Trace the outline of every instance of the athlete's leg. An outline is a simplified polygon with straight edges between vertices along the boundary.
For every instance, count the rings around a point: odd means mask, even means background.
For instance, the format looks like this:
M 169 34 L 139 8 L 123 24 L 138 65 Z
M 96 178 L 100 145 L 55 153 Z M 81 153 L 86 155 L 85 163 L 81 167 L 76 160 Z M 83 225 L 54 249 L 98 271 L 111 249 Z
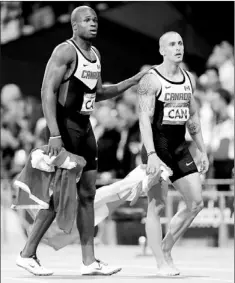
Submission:
M 80 236 L 81 245 L 82 249 L 82 255 L 83 263 L 80 271 L 82 275 L 110 275 L 119 272 L 122 268 L 112 267 L 108 266 L 101 262 L 95 259 L 94 250 L 94 202 L 96 191 L 97 161 L 97 146 L 93 131 L 91 127 L 86 133 L 79 147 L 76 142 L 76 135 L 73 144 L 78 154 L 84 156 L 87 162 L 83 172 L 82 176 L 78 185 L 78 201 L 77 222 L 77 226 Z M 77 140 L 81 140 L 79 136 Z
M 148 192 L 148 204 L 146 222 L 145 229 L 149 247 L 150 247 L 156 259 L 159 268 L 160 267 L 164 264 L 164 256 L 161 248 L 162 236 L 162 230 L 161 226 L 160 219 L 161 214 L 165 207 L 168 188 L 168 185 L 164 182 L 165 184 L 160 185 L 162 184 L 159 183 L 153 186 Z
M 82 255 L 84 265 L 89 265 L 95 261 L 94 250 L 94 201 L 96 190 L 96 185 L 95 187 L 97 171 L 95 170 L 90 170 L 83 173 L 81 179 L 79 183 L 78 192 L 78 202 L 77 221 L 77 225 L 80 236 L 81 245 L 82 249 Z
M 162 230 L 161 226 L 160 219 L 161 214 L 165 207 L 168 189 L 168 184 L 164 181 L 155 185 L 148 191 L 148 205 L 146 221 L 146 234 L 149 247 L 150 247 L 157 262 L 158 269 L 158 273 L 164 275 L 174 276 L 179 274 L 179 272 L 167 265 L 165 259 L 164 254 L 161 247 L 162 239 Z
M 164 254 L 166 260 L 170 266 L 174 267 L 171 255 L 172 248 L 177 240 L 182 236 L 198 213 L 203 209 L 202 189 L 201 182 L 199 173 L 193 173 L 181 178 L 177 180 L 173 183 L 174 187 L 180 192 L 183 197 L 186 204 L 186 207 L 181 210 L 174 215 L 170 222 L 168 231 L 165 237 L 162 242 L 162 247 Z
M 96 259 L 94 253 L 94 229 L 95 231 L 94 222 L 94 202 L 96 189 L 95 185 L 96 181 L 96 170 L 89 170 L 84 172 L 80 181 L 80 185 L 78 188 L 78 195 L 79 199 L 78 203 L 77 222 L 77 226 L 79 231 L 82 250 L 82 255 L 83 263 L 80 271 L 82 275 L 111 275 L 120 271 L 122 268 L 109 266 Z
M 29 235 L 25 246 L 21 253 L 22 258 L 27 258 L 32 256 L 36 254 L 36 251 L 39 244 L 43 236 L 48 229 L 52 223 L 56 216 L 56 214 L 54 210 L 53 200 L 51 197 L 50 205 L 49 209 L 41 209 L 36 216 L 32 229 Z
M 157 262 L 158 270 L 158 274 L 172 276 L 179 274 L 178 270 L 174 269 L 167 265 L 161 246 L 162 242 L 162 230 L 161 226 L 160 219 L 161 214 L 165 207 L 168 189 L 168 184 L 163 181 L 155 185 L 148 191 L 148 205 L 146 221 L 146 232 L 148 244 L 152 251 L 155 258 Z

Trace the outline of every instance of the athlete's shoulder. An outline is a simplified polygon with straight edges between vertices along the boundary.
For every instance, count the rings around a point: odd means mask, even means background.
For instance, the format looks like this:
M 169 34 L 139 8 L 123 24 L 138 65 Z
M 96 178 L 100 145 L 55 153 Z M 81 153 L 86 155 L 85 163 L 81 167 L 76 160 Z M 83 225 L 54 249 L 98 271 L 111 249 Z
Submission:
M 100 53 L 96 47 L 94 46 L 92 46 L 92 48 L 95 52 L 99 58 L 100 60 L 101 58 L 101 57 Z
M 189 71 L 183 68 L 182 70 L 191 78 L 189 79 L 193 78 L 193 74 Z
M 73 46 L 67 42 L 63 42 L 61 43 L 55 47 L 52 53 L 52 55 L 53 57 L 59 59 L 57 60 L 62 60 L 68 62 L 66 61 L 70 62 L 73 61 L 76 55 L 76 52 Z
M 149 70 L 141 79 L 139 83 L 139 85 L 138 89 L 141 90 L 145 90 L 149 92 L 156 92 L 160 89 L 161 85 L 159 81 L 156 77 L 156 75 Z M 139 91 L 140 95 L 142 92 L 143 91 Z
M 159 80 L 160 82 L 159 77 L 160 72 L 158 68 L 159 65 L 154 65 L 150 68 L 149 72 L 154 75 L 155 75 L 155 78 L 158 82 Z
M 150 69 L 151 73 L 156 74 L 154 75 L 159 75 L 157 74 L 161 73 L 159 69 L 159 66 L 161 65 L 153 65 Z
M 148 79 L 150 83 L 157 89 L 161 87 L 161 83 L 158 77 L 156 70 L 157 65 L 153 65 L 148 71 L 145 76 L 147 81 Z
M 192 86 L 193 91 L 193 93 L 196 87 L 196 78 L 195 77 L 191 72 L 184 69 L 183 69 L 186 74 L 187 74 L 189 79 Z

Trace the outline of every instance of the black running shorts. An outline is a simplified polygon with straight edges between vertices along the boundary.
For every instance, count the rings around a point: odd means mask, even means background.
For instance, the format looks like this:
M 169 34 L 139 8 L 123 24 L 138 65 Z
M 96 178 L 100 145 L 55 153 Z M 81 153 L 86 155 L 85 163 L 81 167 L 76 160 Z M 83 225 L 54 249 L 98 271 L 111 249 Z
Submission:
M 79 125 L 68 119 L 65 121 L 67 125 L 65 129 L 64 127 L 63 133 L 61 130 L 61 134 L 65 149 L 74 154 L 84 157 L 87 163 L 83 170 L 83 171 L 96 170 L 97 170 L 98 153 L 97 152 L 97 145 L 91 124 L 89 122 L 89 124 L 86 129 L 81 128 Z
M 170 179 L 172 183 L 181 178 L 188 175 L 193 173 L 198 172 L 198 170 L 192 157 L 190 153 L 187 145 L 185 141 L 176 148 L 172 149 L 157 148 L 155 147 L 156 152 L 158 156 L 173 172 L 173 174 L 170 178 Z M 147 153 L 145 148 L 144 146 L 142 147 L 141 156 L 143 164 L 147 164 Z
M 93 131 L 89 118 L 89 116 L 85 116 L 77 113 L 74 113 L 67 115 L 59 108 L 57 111 L 57 121 L 59 129 L 62 139 L 64 148 L 68 151 L 74 154 L 84 157 L 87 163 L 83 170 L 83 172 L 91 170 L 97 170 L 98 160 L 98 154 L 97 143 Z

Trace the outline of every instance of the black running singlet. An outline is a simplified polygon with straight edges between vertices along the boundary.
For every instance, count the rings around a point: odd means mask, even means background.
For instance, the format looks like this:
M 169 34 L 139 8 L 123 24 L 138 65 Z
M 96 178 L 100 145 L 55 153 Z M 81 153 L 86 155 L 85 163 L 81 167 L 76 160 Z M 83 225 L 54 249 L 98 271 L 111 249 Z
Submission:
M 75 111 L 83 115 L 90 115 L 94 109 L 94 107 L 96 96 L 96 88 L 100 72 L 101 72 L 101 64 L 99 58 L 96 53 L 92 46 L 92 50 L 96 58 L 94 61 L 92 61 L 85 57 L 76 44 L 73 40 L 67 40 L 67 43 L 72 45 L 76 51 L 76 61 L 75 68 L 73 72 L 69 78 L 63 82 L 59 90 L 59 103 L 65 108 L 67 112 Z

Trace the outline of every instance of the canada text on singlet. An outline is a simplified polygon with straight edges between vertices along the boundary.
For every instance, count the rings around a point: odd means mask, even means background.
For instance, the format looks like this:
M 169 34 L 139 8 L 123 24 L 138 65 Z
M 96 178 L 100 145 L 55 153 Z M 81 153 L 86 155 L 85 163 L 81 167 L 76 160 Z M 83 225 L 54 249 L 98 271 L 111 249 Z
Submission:
M 99 59 L 94 48 L 91 48 L 96 58 L 94 61 L 92 61 L 85 57 L 77 45 L 73 40 L 67 40 L 66 42 L 74 47 L 76 51 L 76 61 L 75 68 L 73 72 L 68 79 L 63 82 L 59 90 L 59 103 L 67 110 L 65 111 L 73 112 L 75 111 L 83 115 L 90 115 L 94 109 L 94 107 L 96 96 L 96 89 L 98 80 L 101 70 L 101 64 Z
M 166 125 L 184 125 L 189 118 L 189 106 L 192 94 L 193 93 L 192 86 L 188 73 L 180 68 L 184 79 L 180 82 L 174 82 L 167 79 L 160 74 L 156 67 L 155 67 L 149 71 L 156 75 L 161 83 L 161 90 L 157 95 L 157 99 L 156 103 L 162 104 L 158 109 L 162 110 L 155 114 L 159 116 L 157 120 L 161 122 L 161 126 Z

